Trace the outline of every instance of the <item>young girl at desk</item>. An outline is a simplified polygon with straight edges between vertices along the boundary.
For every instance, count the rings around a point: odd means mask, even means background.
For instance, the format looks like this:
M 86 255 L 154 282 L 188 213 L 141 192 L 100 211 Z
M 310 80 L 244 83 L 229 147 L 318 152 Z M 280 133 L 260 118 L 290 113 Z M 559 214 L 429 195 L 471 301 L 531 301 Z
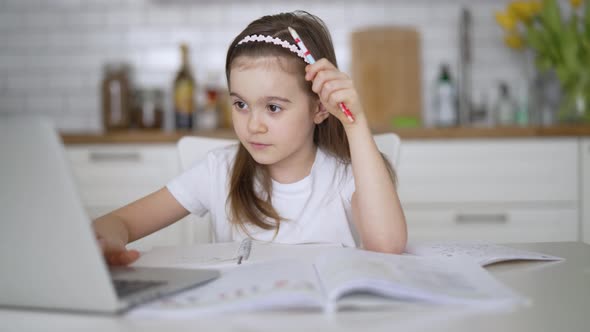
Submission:
M 251 23 L 229 46 L 226 61 L 226 74 L 233 107 L 232 113 L 233 127 L 241 144 L 211 151 L 207 157 L 157 191 L 95 220 L 94 230 L 108 262 L 114 265 L 125 265 L 137 260 L 139 252 L 125 249 L 126 244 L 172 224 L 190 213 L 202 215 L 210 211 L 216 242 L 237 241 L 249 236 L 255 239 L 282 243 L 331 242 L 382 252 L 401 253 L 405 247 L 407 236 L 405 218 L 396 192 L 394 171 L 377 148 L 352 81 L 347 75 L 337 69 L 335 54 L 329 32 L 320 19 L 306 12 L 295 12 L 263 17 Z M 305 53 L 298 49 L 287 27 L 292 27 L 299 35 L 313 56 L 320 60 L 308 66 Z M 353 116 L 342 113 L 340 103 L 345 104 Z

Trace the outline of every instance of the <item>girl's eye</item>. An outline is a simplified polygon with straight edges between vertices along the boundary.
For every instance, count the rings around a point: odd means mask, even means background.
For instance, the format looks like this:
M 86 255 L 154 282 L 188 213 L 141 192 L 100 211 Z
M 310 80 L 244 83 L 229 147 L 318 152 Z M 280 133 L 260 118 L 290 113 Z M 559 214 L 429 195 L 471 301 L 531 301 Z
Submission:
M 237 108 L 239 110 L 243 110 L 247 108 L 247 106 L 244 102 L 240 101 L 237 101 L 233 103 L 233 106 Z
M 281 107 L 277 105 L 272 104 L 268 106 L 269 109 L 271 113 L 278 113 L 282 111 L 282 108 Z

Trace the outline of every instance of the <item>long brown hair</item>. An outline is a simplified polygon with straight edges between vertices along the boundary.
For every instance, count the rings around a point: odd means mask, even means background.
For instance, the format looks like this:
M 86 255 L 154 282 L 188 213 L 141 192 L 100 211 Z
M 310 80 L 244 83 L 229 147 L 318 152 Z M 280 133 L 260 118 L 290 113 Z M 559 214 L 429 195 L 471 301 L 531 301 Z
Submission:
M 312 14 L 302 11 L 264 16 L 252 22 L 233 40 L 228 49 L 225 68 L 228 87 L 231 91 L 230 74 L 234 60 L 239 57 L 276 57 L 284 60 L 295 73 L 300 73 L 300 84 L 314 101 L 320 100 L 312 90 L 312 83 L 305 80 L 304 76 L 306 63 L 292 52 L 274 44 L 262 42 L 251 42 L 237 45 L 244 37 L 255 34 L 275 37 L 295 44 L 288 30 L 289 26 L 295 29 L 316 59 L 325 58 L 337 66 L 333 44 L 327 28 L 323 21 Z M 257 163 L 240 143 L 231 172 L 229 193 L 227 201 L 230 207 L 230 221 L 247 233 L 246 224 L 251 224 L 267 230 L 274 229 L 277 235 L 282 219 L 272 205 L 272 182 L 266 167 Z M 339 160 L 344 165 L 350 165 L 351 158 L 348 141 L 342 124 L 336 117 L 330 116 L 315 127 L 313 141 L 316 146 Z

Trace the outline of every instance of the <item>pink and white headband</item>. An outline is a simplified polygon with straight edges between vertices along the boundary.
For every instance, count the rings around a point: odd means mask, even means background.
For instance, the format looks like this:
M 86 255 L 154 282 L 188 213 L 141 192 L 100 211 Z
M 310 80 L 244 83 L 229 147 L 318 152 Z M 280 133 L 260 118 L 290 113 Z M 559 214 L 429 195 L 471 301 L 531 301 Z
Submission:
M 296 45 L 290 43 L 284 40 L 270 36 L 261 35 L 257 35 L 249 35 L 243 38 L 236 46 L 244 43 L 253 42 L 260 42 L 271 43 L 282 47 L 292 52 L 301 58 L 307 63 L 309 64 L 309 62 L 305 56 L 303 51 L 299 49 Z

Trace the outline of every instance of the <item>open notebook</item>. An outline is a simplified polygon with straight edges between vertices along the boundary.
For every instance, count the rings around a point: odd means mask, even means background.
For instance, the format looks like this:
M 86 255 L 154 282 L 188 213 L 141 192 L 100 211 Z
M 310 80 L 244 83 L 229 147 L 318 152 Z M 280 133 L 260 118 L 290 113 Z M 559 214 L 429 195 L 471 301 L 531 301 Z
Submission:
M 520 303 L 523 299 L 493 278 L 486 270 L 471 261 L 449 260 L 438 258 L 391 255 L 346 248 L 330 250 L 314 259 L 314 265 L 303 260 L 291 259 L 241 266 L 226 270 L 219 279 L 199 288 L 149 304 L 133 311 L 129 315 L 144 317 L 194 317 L 194 315 L 237 311 L 249 311 L 265 309 L 312 309 L 334 311 L 347 308 L 383 306 L 388 303 L 411 302 L 422 302 L 432 304 L 455 304 L 496 308 Z

